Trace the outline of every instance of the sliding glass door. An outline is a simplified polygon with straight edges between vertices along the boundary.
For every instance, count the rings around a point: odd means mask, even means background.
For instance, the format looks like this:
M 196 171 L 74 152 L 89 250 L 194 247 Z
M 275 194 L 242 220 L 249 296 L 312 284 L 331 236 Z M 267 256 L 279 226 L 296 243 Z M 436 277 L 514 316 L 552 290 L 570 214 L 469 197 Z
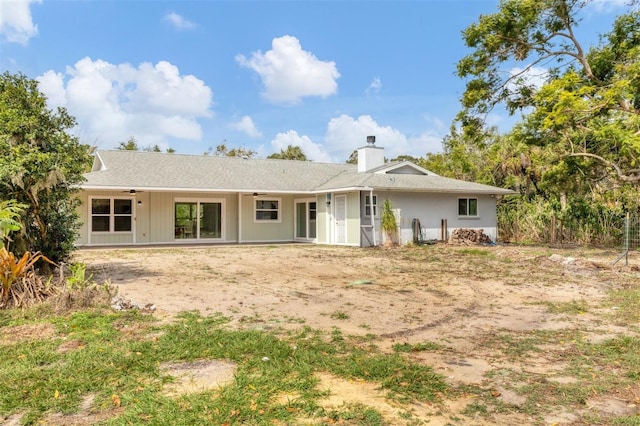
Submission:
M 185 200 L 185 201 L 175 201 L 175 214 L 174 233 L 175 239 L 179 240 L 188 239 L 192 240 L 211 239 L 223 239 L 223 201 L 213 201 Z
M 307 199 L 303 200 L 295 200 L 295 240 L 313 241 L 316 237 L 316 203 L 315 199 Z

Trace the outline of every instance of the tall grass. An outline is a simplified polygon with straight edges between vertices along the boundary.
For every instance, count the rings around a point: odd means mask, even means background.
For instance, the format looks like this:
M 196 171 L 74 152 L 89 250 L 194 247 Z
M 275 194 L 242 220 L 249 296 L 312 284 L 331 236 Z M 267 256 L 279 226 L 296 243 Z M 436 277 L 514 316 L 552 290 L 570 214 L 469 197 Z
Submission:
M 512 199 L 503 200 L 498 206 L 497 214 L 499 234 L 504 241 L 523 243 L 565 243 L 592 244 L 613 246 L 621 244 L 625 217 L 624 209 L 619 206 L 612 208 L 600 203 L 592 203 L 584 199 L 571 200 L 566 206 L 562 207 L 558 202 L 537 197 L 529 199 L 523 196 L 519 196 Z

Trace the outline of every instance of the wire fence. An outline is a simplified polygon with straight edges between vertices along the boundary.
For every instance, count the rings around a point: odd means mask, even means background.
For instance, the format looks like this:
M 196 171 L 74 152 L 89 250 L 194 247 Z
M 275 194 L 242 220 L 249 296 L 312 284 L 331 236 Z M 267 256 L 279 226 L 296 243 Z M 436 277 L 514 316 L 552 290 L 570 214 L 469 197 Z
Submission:
M 640 216 L 634 217 L 627 213 L 624 224 L 622 244 L 622 254 L 613 262 L 613 266 L 622 259 L 626 259 L 624 264 L 628 266 L 629 253 L 640 249 Z

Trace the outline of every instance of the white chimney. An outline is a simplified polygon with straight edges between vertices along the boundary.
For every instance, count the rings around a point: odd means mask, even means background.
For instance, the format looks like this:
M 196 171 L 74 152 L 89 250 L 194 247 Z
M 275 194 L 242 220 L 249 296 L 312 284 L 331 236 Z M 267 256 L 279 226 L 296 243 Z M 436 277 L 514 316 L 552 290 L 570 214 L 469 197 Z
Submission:
M 367 136 L 367 145 L 358 149 L 358 172 L 366 172 L 380 166 L 384 165 L 384 148 L 378 147 L 375 146 L 375 136 Z

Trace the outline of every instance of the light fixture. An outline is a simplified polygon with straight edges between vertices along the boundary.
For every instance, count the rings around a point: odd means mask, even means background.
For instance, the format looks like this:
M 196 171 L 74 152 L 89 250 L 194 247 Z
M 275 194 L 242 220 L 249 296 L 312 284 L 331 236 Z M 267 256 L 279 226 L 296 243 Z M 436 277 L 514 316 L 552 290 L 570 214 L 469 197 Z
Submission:
M 142 204 L 143 204 L 141 200 L 138 200 L 137 203 L 138 206 L 142 206 Z
M 134 189 L 132 189 L 129 191 L 130 195 L 134 195 L 136 194 L 136 190 Z

